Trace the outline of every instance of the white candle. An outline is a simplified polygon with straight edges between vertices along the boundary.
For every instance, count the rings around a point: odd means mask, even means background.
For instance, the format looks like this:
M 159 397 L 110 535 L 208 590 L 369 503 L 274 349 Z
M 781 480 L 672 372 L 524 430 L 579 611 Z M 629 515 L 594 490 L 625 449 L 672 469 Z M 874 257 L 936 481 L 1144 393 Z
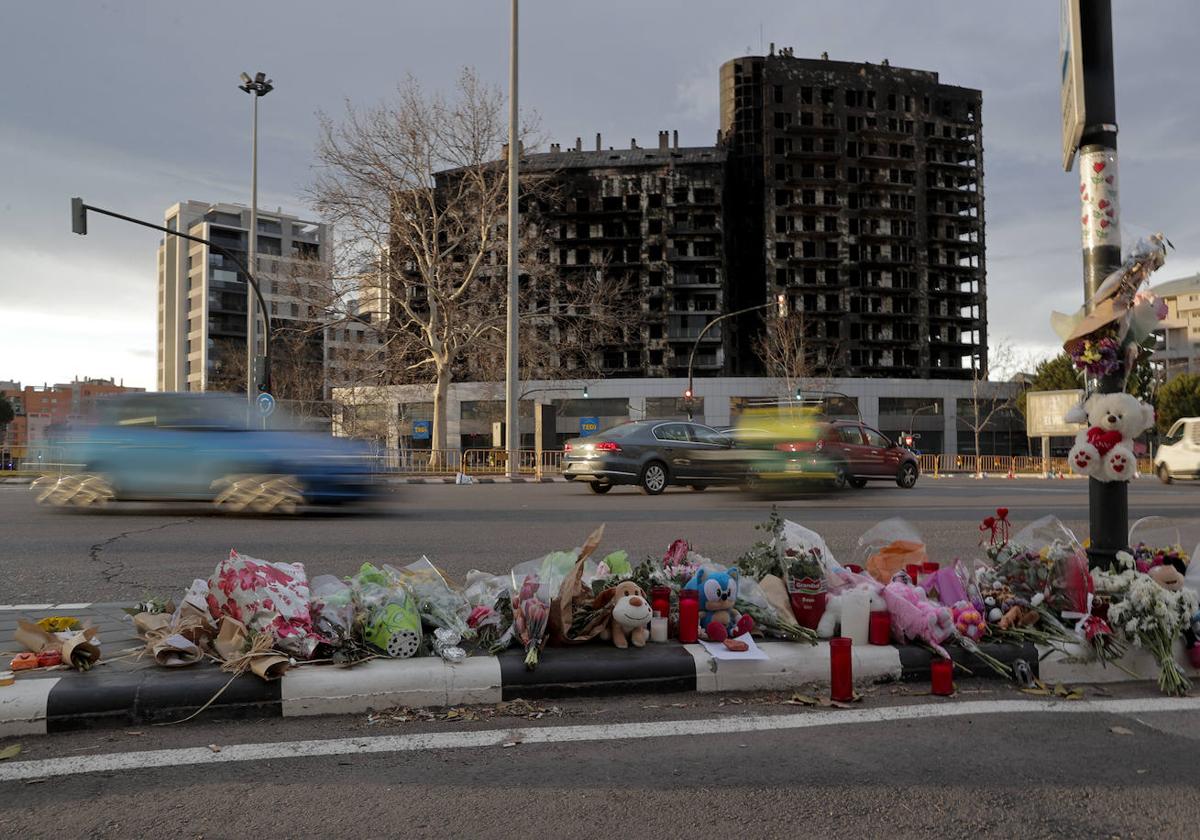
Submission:
M 862 646 L 868 644 L 869 634 L 870 606 L 870 594 L 865 588 L 856 588 L 843 593 L 842 600 L 841 634 L 852 639 L 854 646 Z
M 668 642 L 668 618 L 657 616 L 651 619 L 650 632 L 651 642 Z

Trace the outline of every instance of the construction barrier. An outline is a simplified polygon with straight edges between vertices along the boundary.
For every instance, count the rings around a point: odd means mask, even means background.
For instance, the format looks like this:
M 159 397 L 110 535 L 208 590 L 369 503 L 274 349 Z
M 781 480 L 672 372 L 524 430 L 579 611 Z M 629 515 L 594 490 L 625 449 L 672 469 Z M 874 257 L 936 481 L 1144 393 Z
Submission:
M 945 455 L 924 454 L 919 456 L 919 462 L 922 473 L 928 475 L 971 475 L 984 474 L 992 476 L 1045 475 L 1048 463 L 1050 475 L 1071 475 L 1071 470 L 1067 459 L 1059 457 L 1049 458 L 1048 462 L 1040 456 L 1005 456 Z M 1153 468 L 1151 459 L 1138 459 L 1138 471 L 1143 474 L 1152 474 Z

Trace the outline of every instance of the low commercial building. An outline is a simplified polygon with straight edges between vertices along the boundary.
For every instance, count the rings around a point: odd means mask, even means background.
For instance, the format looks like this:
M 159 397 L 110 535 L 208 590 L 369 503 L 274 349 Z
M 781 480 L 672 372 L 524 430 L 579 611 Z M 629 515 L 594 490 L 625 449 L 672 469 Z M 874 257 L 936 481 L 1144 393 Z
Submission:
M 1028 455 L 1023 419 L 1014 404 L 1021 385 L 1014 383 L 874 378 L 832 378 L 804 383 L 803 395 L 826 394 L 837 416 L 857 417 L 894 439 L 911 430 L 916 436 L 913 447 L 926 454 L 974 454 L 976 426 L 980 431 L 980 455 Z M 686 419 L 689 407 L 682 397 L 687 381 L 680 379 L 608 379 L 597 381 L 534 381 L 521 383 L 521 446 L 533 447 L 535 401 L 555 405 L 557 443 L 579 435 L 585 426 L 597 425 L 601 429 L 634 419 Z M 334 434 L 372 439 L 387 450 L 428 448 L 427 425 L 433 415 L 432 395 L 428 385 L 334 388 Z M 504 417 L 504 389 L 501 383 L 457 383 L 450 386 L 447 404 L 448 448 L 489 448 L 492 444 L 492 426 Z M 743 377 L 713 377 L 697 380 L 691 408 L 694 420 L 716 427 L 735 425 L 740 411 L 751 403 L 786 399 L 776 379 Z
M 42 461 L 52 460 L 54 439 L 74 424 L 83 421 L 90 413 L 96 398 L 108 394 L 145 390 L 141 388 L 127 387 L 115 379 L 77 378 L 73 382 L 22 387 L 20 382 L 0 382 L 0 396 L 8 400 L 13 409 L 14 418 L 3 430 L 0 440 L 0 462 L 36 459 L 40 451 Z

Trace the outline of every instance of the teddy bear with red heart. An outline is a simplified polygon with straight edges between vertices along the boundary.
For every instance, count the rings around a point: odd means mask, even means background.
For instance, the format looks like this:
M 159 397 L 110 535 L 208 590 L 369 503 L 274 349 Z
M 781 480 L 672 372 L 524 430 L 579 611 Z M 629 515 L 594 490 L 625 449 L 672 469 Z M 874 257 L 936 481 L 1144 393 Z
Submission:
M 1136 473 L 1136 457 L 1132 448 L 1133 440 L 1154 423 L 1154 408 L 1127 393 L 1093 394 L 1084 404 L 1088 427 L 1077 434 L 1075 443 L 1067 456 L 1073 471 L 1105 482 L 1130 481 Z

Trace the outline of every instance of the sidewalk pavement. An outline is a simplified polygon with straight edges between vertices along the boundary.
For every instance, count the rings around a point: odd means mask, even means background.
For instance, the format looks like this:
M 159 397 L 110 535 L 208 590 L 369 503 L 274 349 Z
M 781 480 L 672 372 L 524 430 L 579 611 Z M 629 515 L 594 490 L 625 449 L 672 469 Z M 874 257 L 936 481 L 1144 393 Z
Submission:
M 497 657 L 472 657 L 455 666 L 433 657 L 398 660 L 378 659 L 349 668 L 327 665 L 301 665 L 271 683 L 249 674 L 232 679 L 214 664 L 203 663 L 178 669 L 162 668 L 136 654 L 142 646 L 120 604 L 0 605 L 0 644 L 5 666 L 15 651 L 12 636 L 19 618 L 34 620 L 50 615 L 71 615 L 98 628 L 104 656 L 99 664 L 85 674 L 62 668 L 17 673 L 13 685 L 0 686 L 0 737 L 182 720 L 208 704 L 200 716 L 204 719 L 283 717 L 362 713 L 399 706 L 428 707 L 500 702 L 506 700 L 654 692 L 724 692 L 796 689 L 813 683 L 828 684 L 830 670 L 829 647 L 767 641 L 759 645 L 769 658 L 761 661 L 715 661 L 701 645 L 651 644 L 642 649 L 621 650 L 602 643 L 546 650 L 536 671 L 524 668 L 522 651 L 512 649 Z M 859 682 L 928 681 L 932 653 L 925 648 L 907 645 L 864 646 L 853 650 L 853 676 Z M 1054 653 L 1041 660 L 1035 646 L 983 645 L 985 652 L 1009 664 L 1024 660 L 1032 674 L 1048 682 L 1110 682 L 1134 679 L 1117 668 L 1070 664 Z M 953 657 L 977 677 L 992 678 L 997 674 L 964 650 L 954 648 Z M 1139 651 L 1123 664 L 1149 680 L 1157 673 L 1153 661 Z

